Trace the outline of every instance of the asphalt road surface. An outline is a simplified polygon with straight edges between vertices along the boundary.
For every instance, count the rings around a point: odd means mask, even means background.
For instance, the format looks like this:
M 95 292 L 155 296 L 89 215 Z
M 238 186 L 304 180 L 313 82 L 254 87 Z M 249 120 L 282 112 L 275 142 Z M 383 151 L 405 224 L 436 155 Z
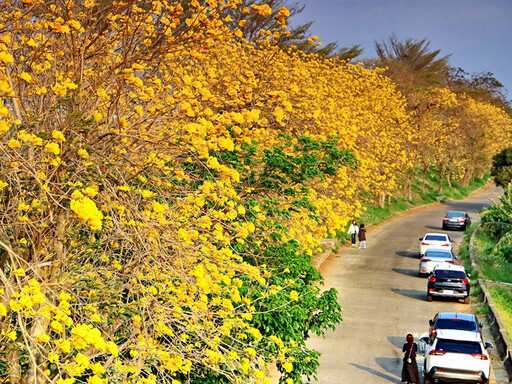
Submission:
M 313 337 L 307 344 L 322 353 L 317 381 L 321 384 L 357 384 L 400 383 L 402 364 L 402 348 L 407 333 L 412 333 L 419 346 L 419 337 L 428 335 L 428 322 L 437 312 L 444 311 L 471 312 L 478 304 L 473 296 L 469 305 L 452 300 L 426 302 L 426 278 L 418 278 L 419 252 L 419 238 L 428 232 L 447 232 L 454 241 L 454 249 L 456 256 L 463 237 L 462 231 L 441 231 L 442 217 L 446 211 L 455 210 L 468 211 L 474 222 L 479 219 L 478 214 L 483 207 L 491 204 L 491 199 L 495 200 L 503 190 L 493 187 L 468 199 L 413 212 L 370 229 L 367 235 L 367 250 L 348 247 L 328 259 L 320 269 L 325 279 L 325 288 L 337 288 L 343 312 L 343 321 L 336 330 L 327 332 L 325 339 Z M 494 348 L 491 358 L 493 362 L 493 374 L 490 383 L 503 383 L 504 375 Z M 423 358 L 418 355 L 418 365 L 423 378 Z M 485 324 L 484 335 L 488 341 L 493 341 Z

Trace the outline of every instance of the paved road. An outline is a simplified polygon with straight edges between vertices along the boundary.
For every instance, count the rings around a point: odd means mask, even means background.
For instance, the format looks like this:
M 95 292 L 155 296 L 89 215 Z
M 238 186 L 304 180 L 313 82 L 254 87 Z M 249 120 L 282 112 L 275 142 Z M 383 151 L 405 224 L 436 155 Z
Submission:
M 399 383 L 402 364 L 402 347 L 407 333 L 414 333 L 416 340 L 427 334 L 428 320 L 440 311 L 450 311 L 469 312 L 477 305 L 473 297 L 471 304 L 467 305 L 453 301 L 435 301 L 430 303 L 426 301 L 426 278 L 418 278 L 418 239 L 427 232 L 440 231 L 441 218 L 447 210 L 466 210 L 475 221 L 482 207 L 489 205 L 491 198 L 495 199 L 501 191 L 494 187 L 472 198 L 419 211 L 370 229 L 367 236 L 368 249 L 364 251 L 353 248 L 343 248 L 339 254 L 330 257 L 321 267 L 327 288 L 335 287 L 338 291 L 344 320 L 335 331 L 328 332 L 325 339 L 313 337 L 308 344 L 322 353 L 317 381 L 322 384 L 358 384 Z M 456 252 L 463 237 L 461 232 L 449 231 L 450 235 L 455 242 Z M 503 373 L 498 370 L 493 383 L 502 382 Z M 419 357 L 418 364 L 422 376 L 423 359 Z M 492 340 L 488 334 L 487 340 Z

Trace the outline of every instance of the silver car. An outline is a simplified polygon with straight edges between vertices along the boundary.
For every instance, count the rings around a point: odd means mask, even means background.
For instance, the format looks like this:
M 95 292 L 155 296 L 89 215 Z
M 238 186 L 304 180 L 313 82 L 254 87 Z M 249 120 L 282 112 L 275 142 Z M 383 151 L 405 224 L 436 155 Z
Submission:
M 436 266 L 445 263 L 456 264 L 457 259 L 450 250 L 446 249 L 427 249 L 425 253 L 421 259 L 419 265 L 419 276 L 424 276 L 430 274 Z

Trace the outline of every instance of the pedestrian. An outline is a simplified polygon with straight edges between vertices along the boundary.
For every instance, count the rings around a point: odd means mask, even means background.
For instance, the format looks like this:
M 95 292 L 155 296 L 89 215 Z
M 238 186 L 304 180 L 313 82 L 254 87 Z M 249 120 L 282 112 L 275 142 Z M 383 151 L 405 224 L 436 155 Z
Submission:
M 356 237 L 359 232 L 359 229 L 357 224 L 355 220 L 353 220 L 347 232 L 350 236 L 351 234 L 351 244 L 352 246 L 356 246 Z
M 409 333 L 406 337 L 406 342 L 402 349 L 404 353 L 403 362 L 402 377 L 401 382 L 405 382 L 409 384 L 420 384 L 420 381 L 417 363 L 416 360 L 416 354 L 418 347 L 416 343 L 414 343 L 414 339 L 413 335 Z
M 358 234 L 359 245 L 359 249 L 361 249 L 362 246 L 365 251 L 366 249 L 366 229 L 364 224 L 360 224 Z

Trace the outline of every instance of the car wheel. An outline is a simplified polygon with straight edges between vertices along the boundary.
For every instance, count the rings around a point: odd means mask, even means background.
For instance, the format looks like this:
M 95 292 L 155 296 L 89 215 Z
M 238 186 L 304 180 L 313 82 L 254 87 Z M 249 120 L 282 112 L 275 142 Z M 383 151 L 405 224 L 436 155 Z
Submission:
M 468 295 L 465 299 L 464 297 L 464 304 L 469 304 L 470 300 L 470 298 Z
M 442 225 L 442 230 L 446 230 L 447 227 L 444 225 Z
M 432 295 L 428 294 L 427 295 L 427 300 L 428 302 L 432 302 L 433 299 Z

